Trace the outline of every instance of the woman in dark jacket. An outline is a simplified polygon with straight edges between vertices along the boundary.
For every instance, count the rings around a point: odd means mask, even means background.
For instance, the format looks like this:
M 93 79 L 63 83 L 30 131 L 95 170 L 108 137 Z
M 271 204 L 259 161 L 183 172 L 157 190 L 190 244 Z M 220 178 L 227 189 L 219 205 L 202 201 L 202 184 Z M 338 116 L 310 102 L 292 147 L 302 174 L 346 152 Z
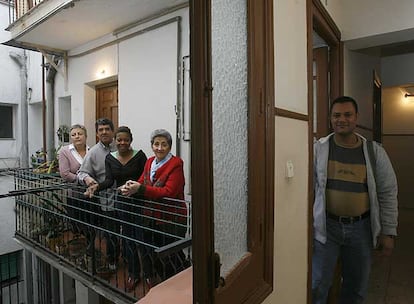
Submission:
M 115 143 L 118 150 L 110 153 L 106 156 L 105 163 L 105 170 L 106 178 L 102 183 L 90 186 L 87 191 L 91 193 L 109 188 L 116 188 L 131 179 L 136 179 L 142 174 L 147 158 L 145 154 L 142 150 L 136 150 L 131 148 L 132 134 L 129 128 L 125 126 L 120 126 L 115 133 Z M 136 215 L 137 209 L 132 199 L 120 196 L 116 196 L 116 202 L 115 206 L 118 210 L 117 213 L 122 221 L 122 234 L 133 239 L 137 239 L 138 230 L 136 226 L 138 219 Z M 128 264 L 128 278 L 126 286 L 128 292 L 132 292 L 139 280 L 139 268 L 138 247 L 134 241 L 128 240 L 123 241 L 123 254 Z M 115 219 L 110 227 L 114 232 L 119 233 L 120 223 Z M 110 246 L 109 250 L 117 250 L 111 246 L 117 246 L 118 243 L 115 237 L 111 237 Z M 117 253 L 113 253 L 115 257 Z

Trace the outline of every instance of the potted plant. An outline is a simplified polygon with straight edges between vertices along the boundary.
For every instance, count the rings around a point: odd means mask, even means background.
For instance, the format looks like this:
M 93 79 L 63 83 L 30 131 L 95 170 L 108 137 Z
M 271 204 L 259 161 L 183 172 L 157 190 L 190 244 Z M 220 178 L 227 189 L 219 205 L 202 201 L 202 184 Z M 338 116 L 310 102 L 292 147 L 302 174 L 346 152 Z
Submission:
M 58 129 L 57 130 L 57 135 L 59 139 L 59 141 L 64 142 L 69 142 L 69 136 L 70 128 L 66 125 L 60 125 Z

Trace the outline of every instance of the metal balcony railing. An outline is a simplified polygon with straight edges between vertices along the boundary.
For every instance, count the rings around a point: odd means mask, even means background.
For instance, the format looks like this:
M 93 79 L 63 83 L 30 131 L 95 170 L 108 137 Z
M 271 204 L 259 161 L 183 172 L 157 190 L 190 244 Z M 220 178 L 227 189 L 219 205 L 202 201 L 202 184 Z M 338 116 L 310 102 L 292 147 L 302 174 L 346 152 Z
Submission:
M 14 173 L 15 190 L 6 194 L 16 196 L 16 237 L 21 240 L 57 256 L 72 267 L 81 271 L 92 280 L 98 280 L 104 285 L 134 300 L 142 298 L 151 287 L 183 270 L 191 265 L 191 236 L 190 203 L 182 200 L 168 199 L 157 201 L 124 197 L 115 192 L 105 192 L 90 199 L 84 198 L 85 189 L 79 186 L 63 183 L 62 179 L 56 175 L 35 173 L 31 170 L 18 169 Z
M 15 21 L 20 18 L 28 12 L 33 8 L 40 4 L 40 3 L 44 1 L 45 0 L 6 0 L 8 1 L 9 11 L 9 24 L 13 23 Z

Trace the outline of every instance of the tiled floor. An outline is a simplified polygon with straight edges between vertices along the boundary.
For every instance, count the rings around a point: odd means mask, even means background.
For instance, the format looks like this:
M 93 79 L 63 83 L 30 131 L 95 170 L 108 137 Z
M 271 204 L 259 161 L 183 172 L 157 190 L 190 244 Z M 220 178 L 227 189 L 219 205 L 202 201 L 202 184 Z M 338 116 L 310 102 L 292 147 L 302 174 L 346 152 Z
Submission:
M 369 292 L 366 304 L 410 304 L 414 303 L 414 209 L 399 209 L 399 221 L 398 236 L 395 249 L 392 256 L 388 258 L 380 257 L 375 257 L 372 270 Z

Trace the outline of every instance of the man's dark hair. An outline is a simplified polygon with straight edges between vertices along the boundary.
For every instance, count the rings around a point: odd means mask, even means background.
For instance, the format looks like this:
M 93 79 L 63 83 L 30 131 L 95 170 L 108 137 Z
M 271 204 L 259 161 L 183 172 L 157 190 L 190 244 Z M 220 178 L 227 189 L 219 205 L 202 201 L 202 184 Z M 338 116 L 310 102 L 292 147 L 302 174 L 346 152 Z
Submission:
M 113 123 L 110 119 L 106 118 L 100 118 L 95 122 L 95 126 L 96 132 L 98 131 L 98 127 L 104 125 L 109 125 L 112 131 L 114 131 L 114 127 Z
M 348 96 L 340 96 L 333 100 L 333 101 L 330 108 L 330 112 L 332 112 L 332 109 L 335 104 L 340 103 L 342 104 L 343 103 L 351 102 L 353 105 L 355 109 L 355 112 L 358 113 L 358 105 L 356 101 L 352 98 Z

